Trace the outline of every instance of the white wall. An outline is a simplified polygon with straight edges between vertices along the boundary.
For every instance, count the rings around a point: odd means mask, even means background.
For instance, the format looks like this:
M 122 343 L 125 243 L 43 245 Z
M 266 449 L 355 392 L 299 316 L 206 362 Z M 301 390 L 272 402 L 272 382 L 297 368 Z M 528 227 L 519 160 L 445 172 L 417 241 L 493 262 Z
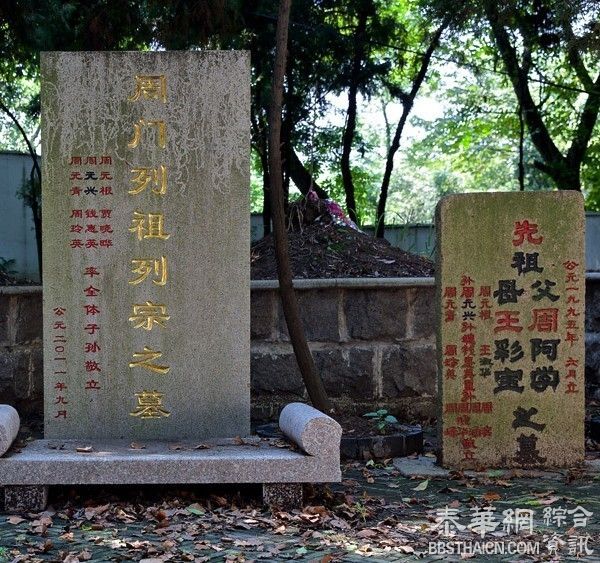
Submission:
M 11 268 L 18 272 L 17 277 L 25 277 L 35 281 L 39 281 L 37 250 L 32 212 L 16 194 L 19 190 L 24 180 L 30 177 L 32 161 L 28 154 L 9 152 L 0 152 L 0 258 L 9 259 L 15 259 L 16 263 Z

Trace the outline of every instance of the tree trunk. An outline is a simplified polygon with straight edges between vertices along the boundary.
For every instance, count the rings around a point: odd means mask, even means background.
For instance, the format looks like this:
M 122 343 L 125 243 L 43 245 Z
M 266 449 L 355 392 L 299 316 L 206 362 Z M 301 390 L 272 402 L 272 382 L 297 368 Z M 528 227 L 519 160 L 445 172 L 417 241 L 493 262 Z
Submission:
M 31 207 L 32 211 L 36 241 L 38 266 L 40 275 L 40 283 L 42 280 L 42 228 L 41 210 L 38 204 L 34 203 Z
M 326 393 L 321 379 L 316 370 L 312 356 L 305 337 L 292 280 L 292 274 L 289 261 L 287 232 L 285 226 L 281 156 L 281 111 L 283 88 L 283 78 L 285 73 L 288 27 L 291 0 L 280 0 L 276 37 L 276 45 L 271 104 L 269 118 L 269 167 L 271 183 L 272 208 L 279 287 L 285 319 L 297 362 L 311 401 L 316 408 L 325 412 L 332 412 L 332 406 Z
M 386 208 L 390 182 L 394 164 L 394 158 L 400 144 L 400 140 L 407 120 L 414 103 L 417 94 L 424 80 L 434 52 L 438 46 L 442 34 L 451 21 L 448 16 L 437 29 L 434 34 L 426 51 L 423 55 L 419 69 L 413 81 L 410 92 L 402 97 L 403 110 L 388 152 L 386 162 L 377 210 L 376 237 L 383 238 L 385 233 L 385 212 Z
M 342 139 L 341 171 L 346 201 L 346 206 L 350 219 L 358 224 L 355 194 L 355 190 L 353 182 L 350 163 L 350 156 L 356 128 L 357 112 L 357 98 L 361 72 L 361 67 L 364 57 L 364 37 L 368 16 L 367 9 L 362 9 L 358 15 L 358 21 L 355 35 L 356 45 L 352 62 L 349 90 L 348 91 L 348 106 L 346 123 Z
M 552 138 L 538 107 L 534 101 L 529 88 L 527 68 L 520 64 L 514 42 L 502 23 L 498 9 L 498 3 L 493 0 L 486 0 L 484 5 L 497 47 L 523 113 L 523 118 L 532 141 L 543 160 L 535 162 L 535 166 L 549 175 L 555 182 L 558 189 L 581 190 L 581 166 L 587 150 L 600 109 L 600 72 L 594 82 L 589 74 L 575 44 L 570 48 L 569 55 L 570 62 L 588 94 L 578 119 L 571 144 L 564 157 Z
M 33 162 L 33 166 L 30 176 L 30 192 L 24 200 L 32 210 L 36 240 L 38 264 L 40 279 L 41 282 L 43 278 L 42 261 L 42 226 L 41 209 L 39 202 L 41 199 L 41 188 L 42 176 L 36 153 L 25 131 L 15 116 L 5 104 L 0 99 L 0 109 L 6 113 L 18 129 L 23 138 Z M 35 191 L 36 189 L 36 182 L 40 191 L 36 197 Z
M 271 233 L 271 226 L 272 214 L 271 209 L 270 178 L 268 166 L 268 155 L 263 153 L 260 154 L 263 171 L 263 211 L 262 215 L 263 221 L 263 236 L 266 237 Z
M 288 154 L 289 156 L 289 173 L 292 180 L 296 186 L 303 195 L 306 195 L 311 188 L 314 190 L 321 199 L 326 199 L 329 197 L 327 192 L 317 184 L 317 183 L 301 161 L 290 142 L 288 142 L 289 146 Z
M 581 191 L 580 165 L 566 165 L 566 158 L 564 162 L 553 163 L 549 165 L 544 162 L 536 161 L 533 163 L 537 168 L 550 176 L 555 183 L 558 189 L 565 190 L 572 190 Z

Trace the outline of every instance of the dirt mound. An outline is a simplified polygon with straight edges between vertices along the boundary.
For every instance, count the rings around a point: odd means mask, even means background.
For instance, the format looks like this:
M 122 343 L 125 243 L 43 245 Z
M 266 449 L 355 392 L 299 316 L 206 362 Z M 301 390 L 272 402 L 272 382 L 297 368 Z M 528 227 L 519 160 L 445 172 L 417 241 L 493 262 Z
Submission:
M 401 277 L 428 277 L 434 275 L 433 262 L 423 257 L 408 253 L 396 247 L 392 247 L 387 241 L 332 223 L 324 224 L 317 222 L 298 230 L 288 232 L 291 267 L 295 278 L 354 278 L 359 277 L 378 278 Z M 273 235 L 269 235 L 253 244 L 251 250 L 251 278 L 256 280 L 263 279 L 277 279 L 277 273 Z

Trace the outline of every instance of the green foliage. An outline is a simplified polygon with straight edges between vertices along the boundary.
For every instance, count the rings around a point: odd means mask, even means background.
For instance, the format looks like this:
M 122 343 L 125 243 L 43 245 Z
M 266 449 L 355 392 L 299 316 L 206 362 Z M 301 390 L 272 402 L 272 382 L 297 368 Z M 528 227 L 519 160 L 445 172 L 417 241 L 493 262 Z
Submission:
M 576 47 L 593 78 L 600 69 L 597 34 L 599 6 L 595 0 L 509 0 L 505 2 L 438 0 L 293 0 L 284 104 L 283 134 L 302 159 L 307 169 L 338 203 L 345 200 L 340 171 L 341 141 L 344 128 L 346 93 L 353 82 L 363 98 L 351 155 L 351 165 L 359 223 L 374 224 L 385 158 L 396 122 L 377 128 L 366 123 L 365 107 L 403 102 L 432 30 L 447 13 L 456 16 L 427 74 L 424 93 L 444 103 L 444 115 L 439 119 L 412 119 L 412 124 L 424 133 L 413 140 L 402 140 L 390 186 L 387 213 L 388 223 L 430 221 L 437 199 L 448 192 L 518 189 L 519 104 L 492 33 L 485 7 L 496 6 L 501 22 L 513 37 L 520 63 L 529 55 L 529 87 L 550 136 L 564 155 L 574 139 L 587 88 L 575 70 L 572 53 Z M 39 50 L 249 48 L 252 62 L 252 162 L 251 205 L 254 212 L 262 210 L 263 188 L 262 164 L 266 155 L 267 112 L 269 104 L 277 0 L 190 0 L 124 0 L 115 4 L 99 0 L 28 0 L 0 3 L 0 100 L 12 110 L 36 148 L 39 144 Z M 582 164 L 581 180 L 588 210 L 600 210 L 600 140 L 595 127 Z M 524 148 L 525 190 L 554 189 L 556 184 L 538 166 L 543 159 L 526 130 Z M 25 150 L 21 134 L 4 114 L 0 118 L 0 150 Z M 22 189 L 22 196 L 34 204 L 39 203 L 38 185 Z M 364 34 L 359 38 L 356 33 L 359 12 L 368 13 Z M 358 75 L 352 71 L 352 59 L 360 44 L 363 51 Z M 570 38 L 568 24 L 577 32 Z
M 397 418 L 392 415 L 385 409 L 380 409 L 374 412 L 370 412 L 363 415 L 364 417 L 372 419 L 375 425 L 379 432 L 385 432 L 389 428 L 394 425 L 398 424 Z

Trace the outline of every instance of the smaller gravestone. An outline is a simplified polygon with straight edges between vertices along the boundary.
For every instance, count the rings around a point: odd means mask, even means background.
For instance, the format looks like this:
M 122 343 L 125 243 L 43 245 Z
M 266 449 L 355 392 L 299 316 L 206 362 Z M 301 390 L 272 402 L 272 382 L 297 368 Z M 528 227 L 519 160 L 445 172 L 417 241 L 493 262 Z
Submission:
M 584 459 L 584 295 L 585 288 L 583 199 L 579 192 L 528 193 L 466 194 L 446 197 L 439 203 L 436 216 L 438 239 L 437 297 L 438 307 L 438 366 L 441 400 L 440 428 L 443 466 L 461 469 L 482 469 L 492 467 L 542 468 L 570 466 Z

